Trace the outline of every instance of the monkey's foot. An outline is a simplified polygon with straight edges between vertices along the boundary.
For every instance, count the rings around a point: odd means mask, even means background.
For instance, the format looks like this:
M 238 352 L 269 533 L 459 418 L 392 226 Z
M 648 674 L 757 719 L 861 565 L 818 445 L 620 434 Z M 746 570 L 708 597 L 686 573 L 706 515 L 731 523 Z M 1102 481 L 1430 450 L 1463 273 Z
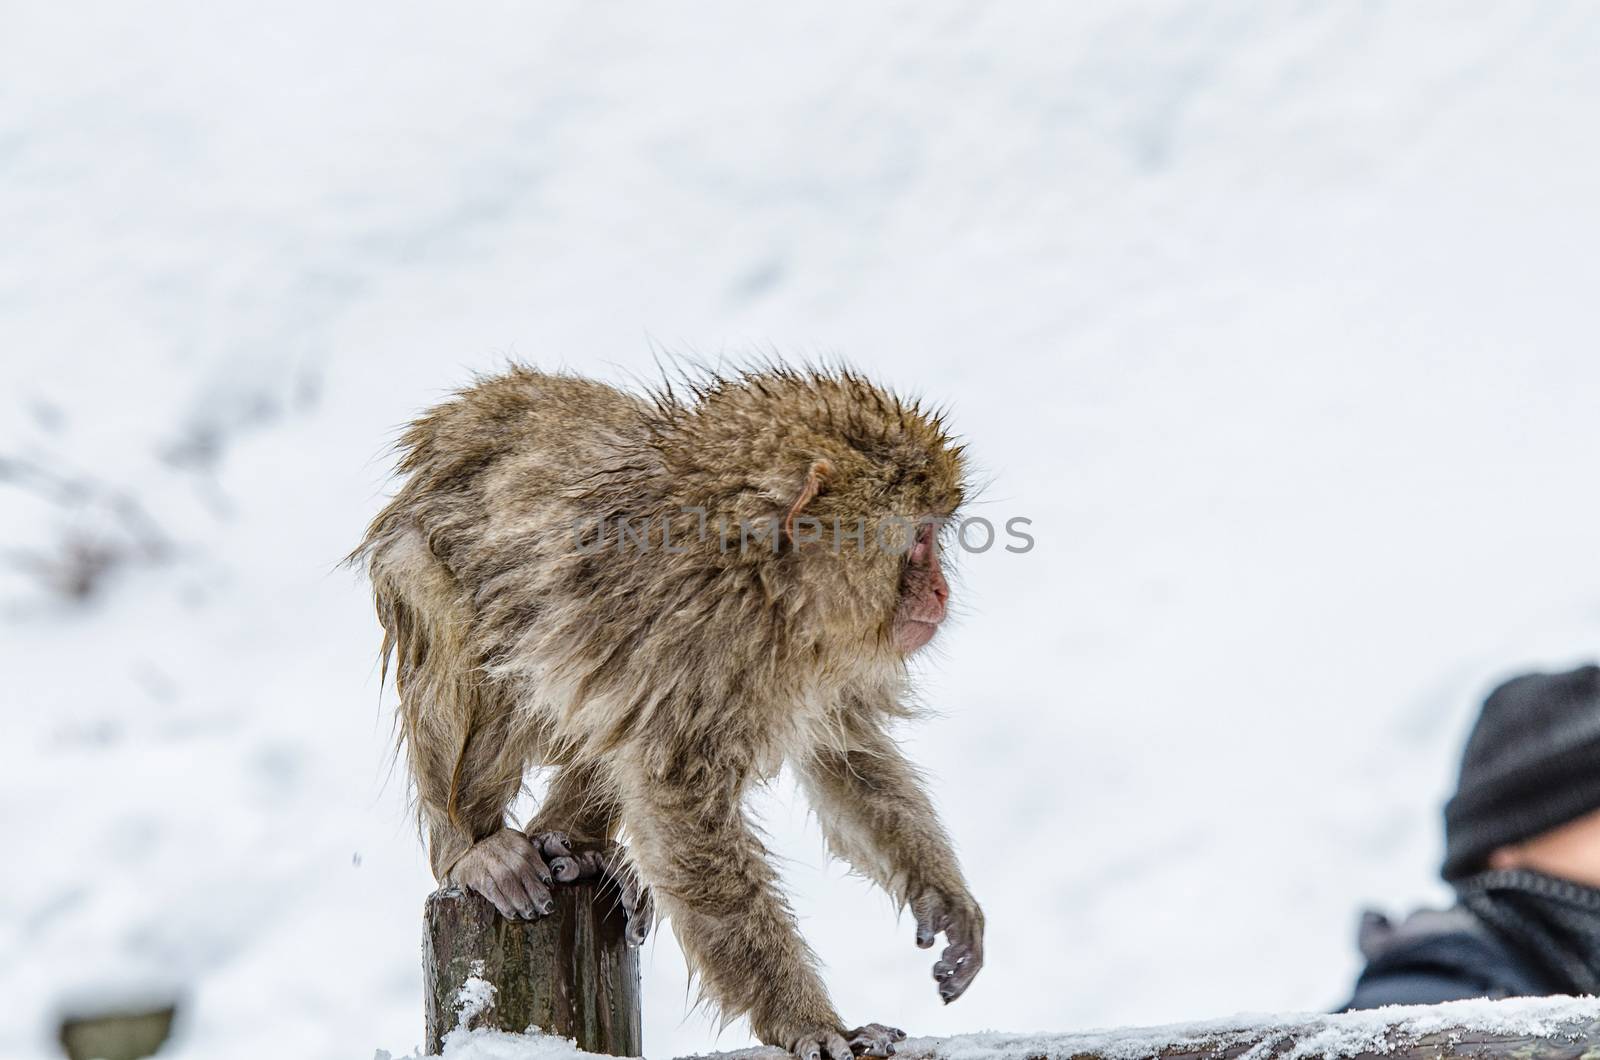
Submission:
M 487 897 L 507 919 L 535 919 L 553 912 L 555 906 L 549 888 L 554 882 L 553 874 L 532 842 L 522 832 L 508 827 L 475 843 L 450 871 L 449 880 Z
M 870 1023 L 847 1033 L 849 1046 L 852 1053 L 857 1056 L 876 1057 L 887 1057 L 896 1053 L 895 1043 L 906 1039 L 904 1030 L 876 1023 Z
M 530 834 L 531 841 L 548 864 L 557 883 L 569 883 L 581 880 L 600 880 L 602 893 L 615 895 L 627 918 L 625 942 L 633 946 L 641 946 L 654 923 L 653 901 L 649 888 L 640 881 L 627 860 L 625 848 L 615 843 L 587 843 L 571 839 L 567 833 L 559 831 L 538 831 Z

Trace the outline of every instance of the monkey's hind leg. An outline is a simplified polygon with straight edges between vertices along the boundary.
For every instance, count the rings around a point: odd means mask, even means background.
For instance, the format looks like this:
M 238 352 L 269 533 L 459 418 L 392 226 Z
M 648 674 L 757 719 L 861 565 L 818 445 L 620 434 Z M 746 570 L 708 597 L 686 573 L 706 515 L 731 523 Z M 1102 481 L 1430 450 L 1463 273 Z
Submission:
M 556 877 L 539 846 L 515 828 L 506 828 L 506 813 L 520 790 L 528 752 L 525 735 L 515 732 L 509 712 L 459 669 L 449 675 L 448 695 L 422 695 L 416 690 L 402 690 L 410 728 L 406 745 L 418 793 L 418 806 L 429 835 L 429 851 L 437 880 L 479 892 L 507 919 L 535 919 L 555 912 L 555 899 L 549 896 Z M 437 731 L 418 739 L 418 730 L 431 723 Z M 459 748 L 453 755 L 444 752 L 450 747 Z

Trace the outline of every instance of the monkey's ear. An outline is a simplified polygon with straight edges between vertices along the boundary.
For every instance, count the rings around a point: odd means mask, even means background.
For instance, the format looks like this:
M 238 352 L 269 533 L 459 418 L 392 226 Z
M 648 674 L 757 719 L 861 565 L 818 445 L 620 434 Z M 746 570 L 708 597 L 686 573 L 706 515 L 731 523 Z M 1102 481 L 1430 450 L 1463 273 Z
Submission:
M 811 464 L 806 477 L 788 508 L 782 522 L 782 527 L 784 535 L 791 545 L 795 544 L 795 520 L 803 513 L 805 508 L 819 495 L 833 470 L 831 462 L 824 458 L 819 458 Z

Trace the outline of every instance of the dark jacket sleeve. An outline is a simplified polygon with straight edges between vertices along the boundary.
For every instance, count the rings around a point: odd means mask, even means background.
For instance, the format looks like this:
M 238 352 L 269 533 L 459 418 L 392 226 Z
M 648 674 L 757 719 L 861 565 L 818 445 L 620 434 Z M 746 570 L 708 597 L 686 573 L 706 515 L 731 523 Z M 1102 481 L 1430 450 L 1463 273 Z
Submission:
M 1451 1000 L 1535 995 L 1545 993 L 1535 977 L 1507 948 L 1478 934 L 1450 933 L 1416 939 L 1394 946 L 1374 957 L 1360 977 L 1345 1010 L 1368 1009 L 1388 1005 L 1431 1004 Z

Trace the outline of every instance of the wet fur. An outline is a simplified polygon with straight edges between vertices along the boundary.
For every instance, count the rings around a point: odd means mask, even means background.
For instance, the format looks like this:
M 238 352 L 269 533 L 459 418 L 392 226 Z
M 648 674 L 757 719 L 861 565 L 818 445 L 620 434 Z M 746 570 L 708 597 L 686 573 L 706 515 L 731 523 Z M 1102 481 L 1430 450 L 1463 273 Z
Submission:
M 766 368 L 728 377 L 705 376 L 637 396 L 594 381 L 519 367 L 480 381 L 412 423 L 400 443 L 402 484 L 352 558 L 366 562 L 400 697 L 400 734 L 436 876 L 442 880 L 471 845 L 500 829 L 530 767 L 554 766 L 550 793 L 527 830 L 559 828 L 597 840 L 625 831 L 634 865 L 672 922 L 705 993 L 730 1018 L 747 1015 L 761 1040 L 787 1046 L 816 1028 L 843 1031 L 742 803 L 751 785 L 793 763 L 834 849 L 903 903 L 936 891 L 950 902 L 971 901 L 919 779 L 888 736 L 888 723 L 906 713 L 905 666 L 890 637 L 904 573 L 900 556 L 873 546 L 872 529 L 885 517 L 951 516 L 963 499 L 962 457 L 938 418 L 850 372 Z M 811 544 L 725 548 L 716 520 L 784 520 L 800 509 L 827 527 L 864 521 L 867 549 Z M 620 519 L 671 525 L 673 551 L 617 547 L 615 527 Z M 574 527 L 606 526 L 612 542 L 596 552 L 577 549 Z M 686 507 L 709 512 L 705 537 Z

